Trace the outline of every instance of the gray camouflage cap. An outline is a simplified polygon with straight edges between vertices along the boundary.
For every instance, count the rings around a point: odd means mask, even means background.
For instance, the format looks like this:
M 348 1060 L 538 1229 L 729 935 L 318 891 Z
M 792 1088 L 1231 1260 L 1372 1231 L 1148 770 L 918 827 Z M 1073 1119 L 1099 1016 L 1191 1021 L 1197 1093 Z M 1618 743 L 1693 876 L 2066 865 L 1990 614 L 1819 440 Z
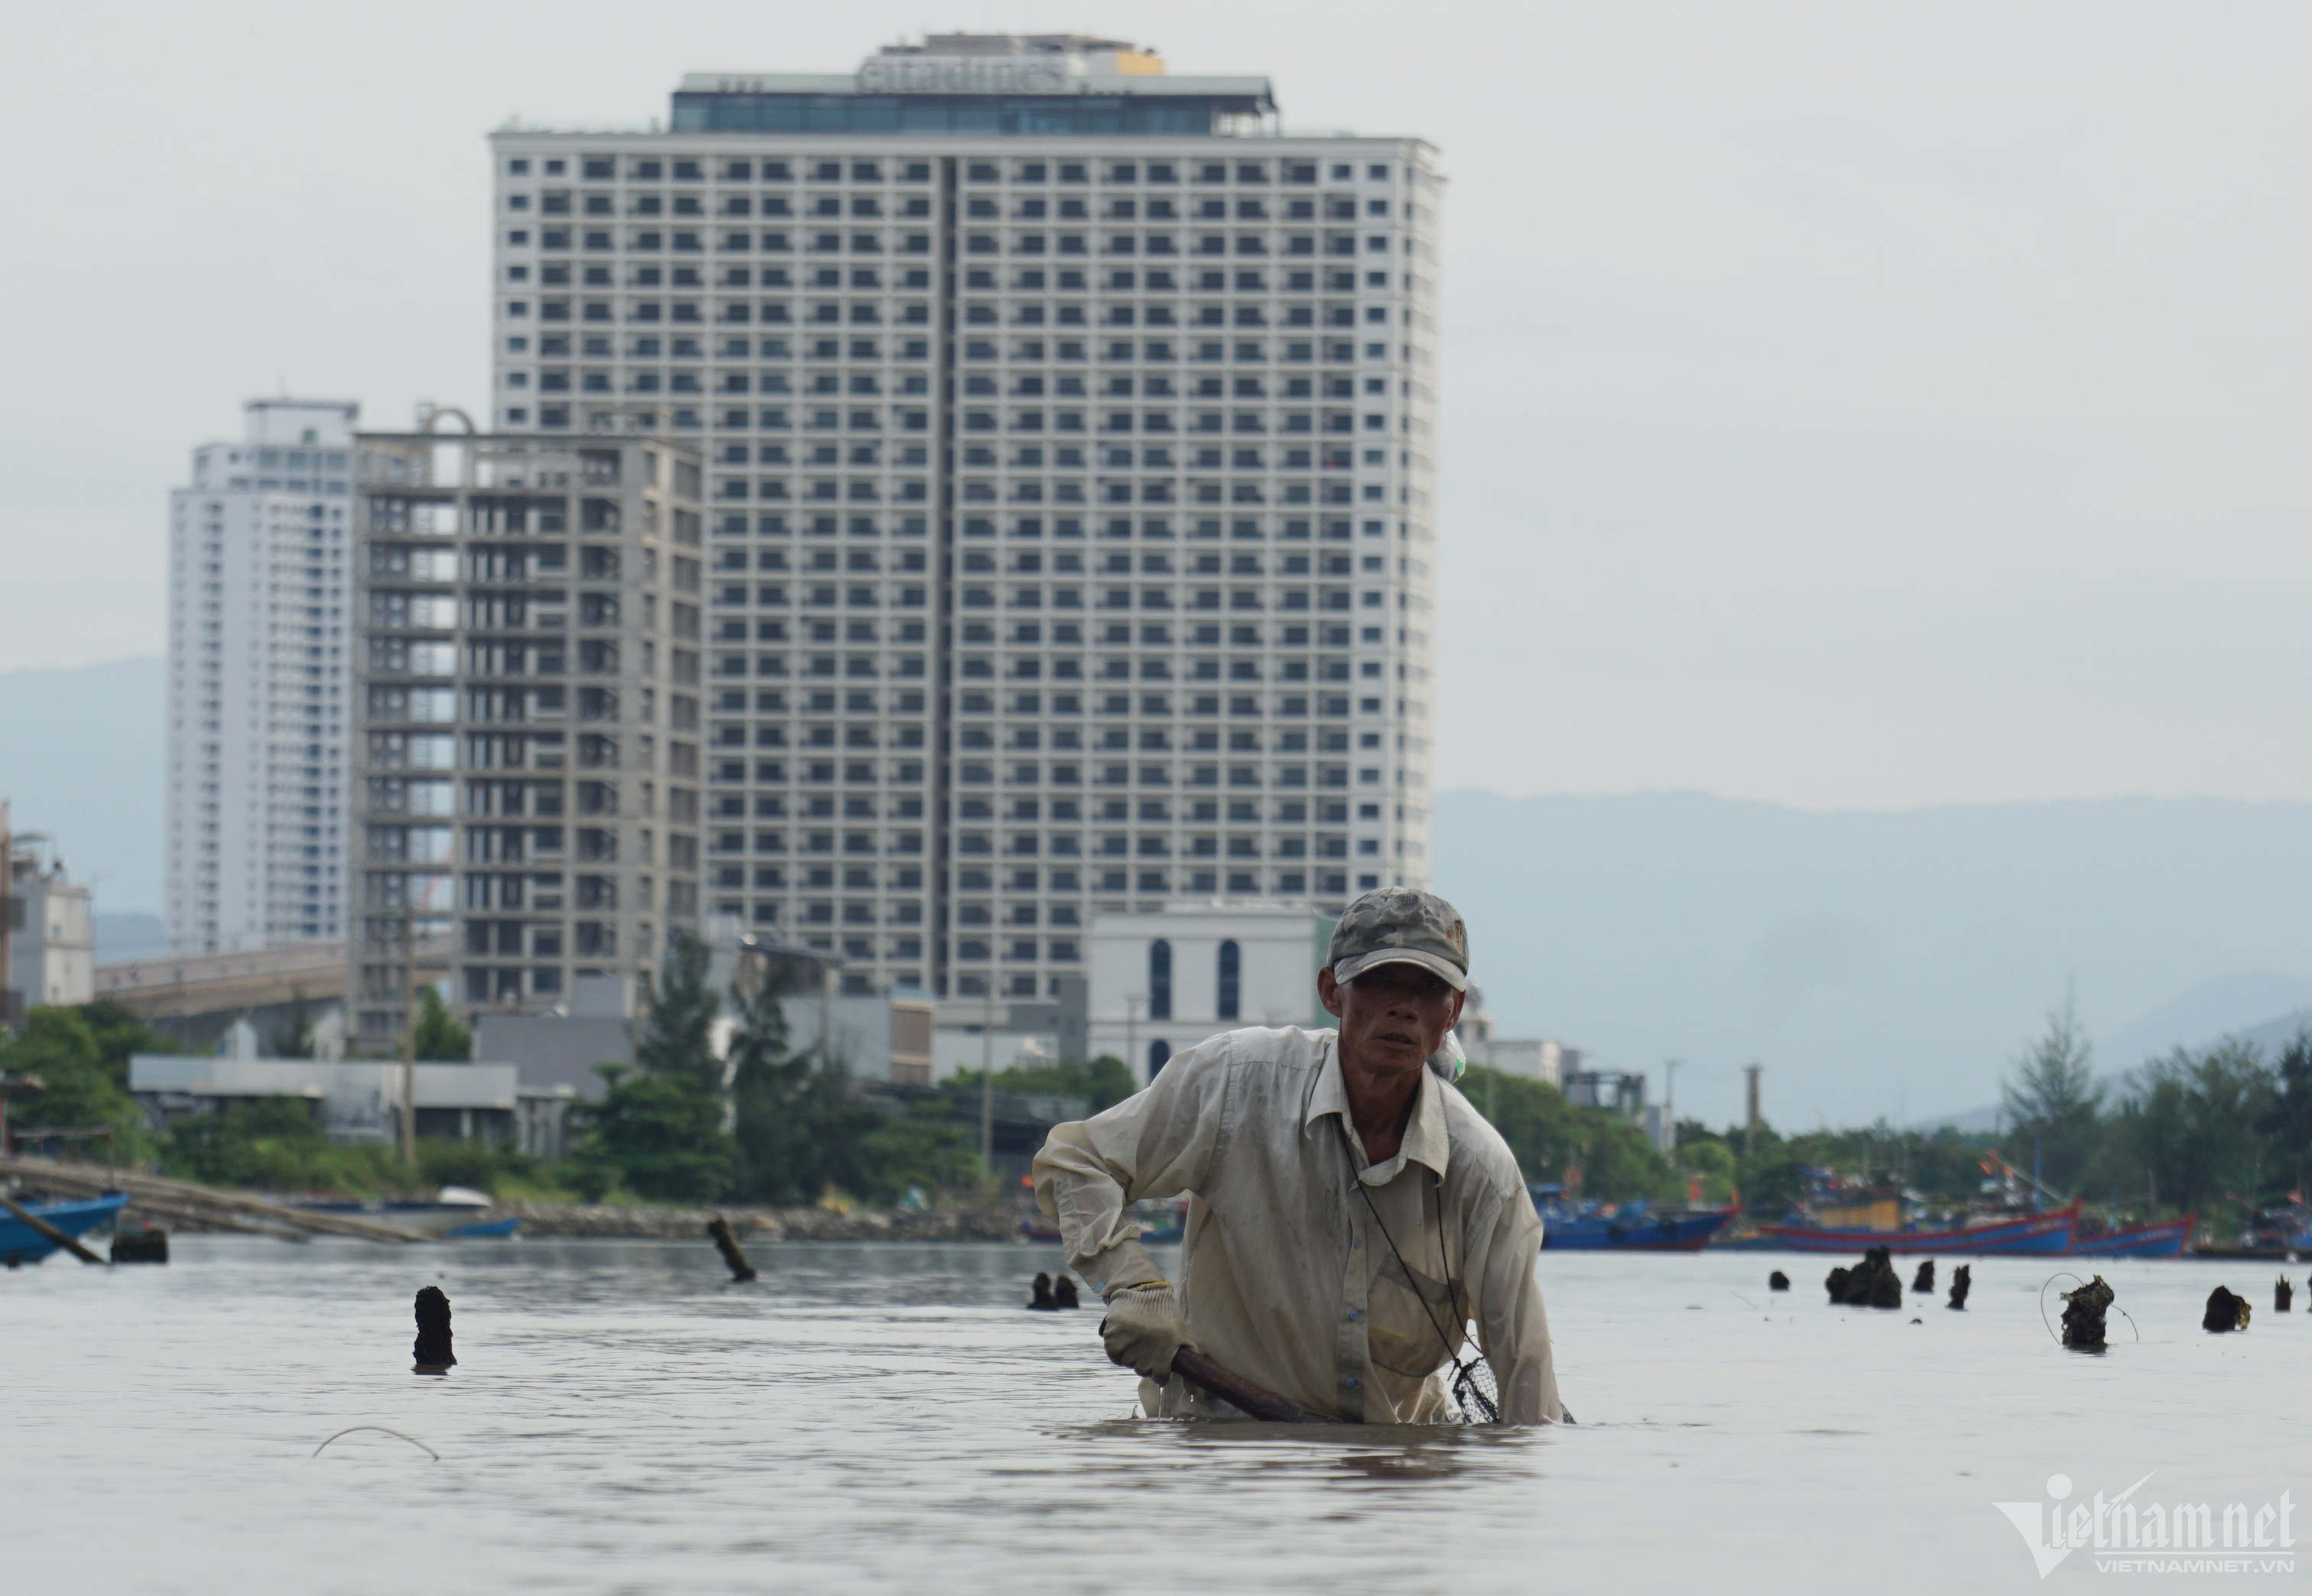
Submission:
M 1330 945 L 1327 960 L 1336 981 L 1348 981 L 1365 971 L 1386 963 L 1409 963 L 1432 972 L 1457 990 L 1467 990 L 1468 938 L 1461 916 L 1448 902 L 1432 894 L 1396 885 L 1371 891 L 1353 901 L 1342 914 Z

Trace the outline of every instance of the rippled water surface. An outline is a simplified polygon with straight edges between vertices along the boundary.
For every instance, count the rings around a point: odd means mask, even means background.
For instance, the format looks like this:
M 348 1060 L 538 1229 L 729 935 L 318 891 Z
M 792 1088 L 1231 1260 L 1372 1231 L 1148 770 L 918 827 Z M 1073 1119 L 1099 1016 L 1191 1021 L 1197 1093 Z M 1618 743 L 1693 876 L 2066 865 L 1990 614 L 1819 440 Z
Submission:
M 2169 1499 L 2312 1500 L 2312 1313 L 2272 1314 L 2273 1264 L 2143 1261 L 2104 1265 L 2142 1339 L 2115 1313 L 2113 1352 L 2100 1360 L 2061 1352 L 2042 1325 L 2036 1290 L 2061 1260 L 1978 1260 L 1970 1312 L 1946 1312 L 1940 1292 L 1897 1313 L 1827 1308 L 1818 1281 L 1834 1260 L 1751 1253 L 1688 1256 L 1546 1255 L 1542 1271 L 1572 1428 L 1525 1432 L 1195 1426 L 1131 1419 L 1134 1381 L 1100 1356 L 1096 1312 L 1031 1315 L 1018 1307 L 1049 1247 L 758 1244 L 759 1283 L 730 1286 L 708 1243 L 530 1241 L 407 1249 L 185 1236 L 170 1267 L 92 1269 L 63 1259 L 0 1277 L 6 1392 L 0 1412 L 0 1577 L 22 1590 L 289 1592 L 894 1591 L 2023 1591 L 2111 1580 L 2076 1557 L 2043 1582 L 1993 1500 L 2042 1501 L 2052 1472 L 2115 1495 L 2148 1470 Z M 408 1374 L 414 1290 L 433 1282 L 452 1298 L 460 1365 L 446 1380 Z M 2248 1334 L 2209 1337 L 2197 1325 L 2206 1292 L 2220 1279 L 2257 1304 Z M 368 1431 L 311 1452 L 331 1433 L 363 1423 L 402 1429 L 442 1455 Z M 1765 1277 L 1780 1266 L 1800 1289 L 1770 1297 Z

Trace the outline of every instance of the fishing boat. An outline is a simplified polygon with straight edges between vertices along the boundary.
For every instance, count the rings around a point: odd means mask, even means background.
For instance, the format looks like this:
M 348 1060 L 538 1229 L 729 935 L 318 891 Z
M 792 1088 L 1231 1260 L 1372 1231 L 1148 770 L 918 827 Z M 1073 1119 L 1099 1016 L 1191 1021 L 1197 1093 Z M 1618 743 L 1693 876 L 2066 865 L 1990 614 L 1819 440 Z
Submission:
M 55 1229 L 76 1239 L 92 1229 L 111 1224 L 129 1199 L 117 1192 L 93 1199 L 43 1203 L 25 1203 L 19 1205 Z M 58 1250 L 57 1244 L 15 1217 L 0 1208 L 0 1263 L 11 1268 L 22 1263 L 37 1263 Z
M 2194 1216 L 2182 1218 L 2143 1225 L 2092 1234 L 2074 1234 L 2071 1248 L 2071 1256 L 2095 1257 L 2168 1258 L 2180 1257 L 2196 1222 Z
M 1698 1252 L 1736 1215 L 1734 1208 L 1655 1208 L 1644 1199 L 1621 1203 L 1570 1200 L 1558 1182 L 1528 1183 L 1528 1192 L 1544 1224 L 1544 1250 Z
M 428 1239 L 494 1239 L 512 1237 L 519 1232 L 519 1216 L 486 1217 L 494 1204 L 488 1195 L 462 1187 L 444 1186 L 434 1200 L 396 1200 L 371 1203 L 357 1201 L 310 1201 L 293 1205 L 308 1211 L 341 1214 L 381 1224 Z
M 1758 1231 L 1789 1250 L 1806 1252 L 1852 1253 L 1883 1245 L 1896 1253 L 1972 1254 L 2062 1254 L 2070 1251 L 2081 1205 L 2077 1200 L 2063 1208 L 1954 1229 L 1918 1230 L 1827 1229 L 1797 1225 L 1761 1225 Z
M 1677 1209 L 1655 1210 L 1632 1204 L 1609 1216 L 1598 1214 L 1554 1219 L 1544 1216 L 1544 1250 L 1700 1252 L 1734 1216 L 1734 1208 L 1698 1211 Z

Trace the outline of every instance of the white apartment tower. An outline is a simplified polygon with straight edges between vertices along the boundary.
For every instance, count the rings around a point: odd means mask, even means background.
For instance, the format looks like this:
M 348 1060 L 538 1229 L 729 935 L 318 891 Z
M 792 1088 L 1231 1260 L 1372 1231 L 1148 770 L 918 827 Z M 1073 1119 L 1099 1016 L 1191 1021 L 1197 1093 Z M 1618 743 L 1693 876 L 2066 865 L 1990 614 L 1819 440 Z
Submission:
M 171 492 L 167 932 L 174 952 L 224 952 L 342 938 L 346 728 L 346 564 L 354 403 L 277 398 L 248 402 L 244 439 L 195 449 L 190 486 Z
M 1284 132 L 1266 78 L 1176 76 L 1127 43 L 1072 36 L 946 35 L 880 52 L 851 74 L 695 74 L 674 94 L 670 130 L 604 135 L 510 126 L 495 135 L 494 425 L 505 434 L 663 433 L 699 444 L 709 473 L 705 911 L 842 961 L 846 990 L 916 985 L 949 997 L 1039 998 L 1083 968 L 1090 917 L 1218 897 L 1337 906 L 1366 886 L 1428 881 L 1439 173 L 1420 139 Z

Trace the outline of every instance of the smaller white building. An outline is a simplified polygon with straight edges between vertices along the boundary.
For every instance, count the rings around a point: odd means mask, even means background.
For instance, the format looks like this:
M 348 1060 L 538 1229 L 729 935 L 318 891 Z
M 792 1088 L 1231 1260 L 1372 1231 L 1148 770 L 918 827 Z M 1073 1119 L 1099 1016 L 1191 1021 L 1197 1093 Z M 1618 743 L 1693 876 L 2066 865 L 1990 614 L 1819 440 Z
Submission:
M 130 1060 L 130 1090 L 156 1131 L 188 1117 L 215 1112 L 236 1103 L 271 1098 L 292 1098 L 311 1104 L 317 1121 L 333 1139 L 344 1142 L 391 1142 L 398 1135 L 405 1067 L 398 1062 L 135 1054 Z M 414 1067 L 416 1127 L 418 1137 L 520 1142 L 522 1095 L 514 1064 L 422 1062 Z
M 1315 980 L 1325 961 L 1336 920 L 1302 903 L 1274 903 L 1217 900 L 1167 905 L 1160 913 L 1099 915 L 1092 923 L 1090 943 L 1089 1012 L 1090 1053 L 1122 1057 L 1144 1083 L 1170 1056 L 1222 1033 L 1246 1026 L 1289 1025 L 1328 1028 L 1335 1023 L 1318 1001 Z
M 1557 1041 L 1547 1039 L 1515 1039 L 1490 1037 L 1472 1042 L 1465 1026 L 1462 1034 L 1464 1049 L 1470 1063 L 1511 1075 L 1537 1080 L 1562 1089 L 1564 1060 L 1567 1052 Z
M 37 833 L 8 836 L 6 810 L 0 808 L 0 868 L 7 871 L 6 891 L 0 894 L 9 922 L 5 942 L 8 953 L 4 986 L 16 993 L 21 1008 L 74 1006 L 93 1001 L 95 980 L 93 926 L 89 887 L 68 881 L 63 864 Z M 0 1007 L 0 1022 L 5 1022 L 4 1007 Z

